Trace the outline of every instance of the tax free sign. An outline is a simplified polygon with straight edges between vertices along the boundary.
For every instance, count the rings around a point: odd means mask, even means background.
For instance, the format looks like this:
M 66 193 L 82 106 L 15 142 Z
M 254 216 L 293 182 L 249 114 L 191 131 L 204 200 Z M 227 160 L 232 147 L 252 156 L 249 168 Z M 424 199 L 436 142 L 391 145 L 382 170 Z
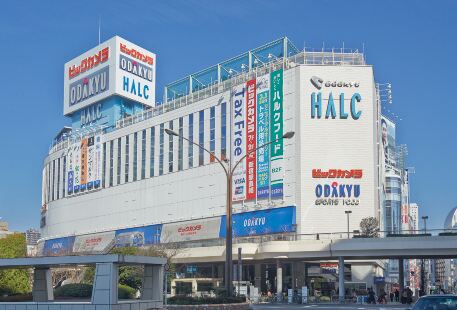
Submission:
M 156 59 L 156 55 L 122 38 L 116 36 L 66 63 L 64 70 L 64 115 L 69 115 L 74 112 L 113 95 L 118 95 L 145 105 L 155 106 Z

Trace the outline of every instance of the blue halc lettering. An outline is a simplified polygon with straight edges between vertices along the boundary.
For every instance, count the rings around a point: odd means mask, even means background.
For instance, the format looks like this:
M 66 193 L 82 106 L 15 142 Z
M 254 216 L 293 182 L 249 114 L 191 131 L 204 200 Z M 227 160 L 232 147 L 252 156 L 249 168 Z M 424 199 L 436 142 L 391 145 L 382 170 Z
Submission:
M 339 102 L 339 109 L 338 113 L 335 103 L 335 100 L 332 92 L 330 92 L 327 101 L 326 99 L 325 116 L 326 120 L 330 118 L 334 119 L 338 117 L 341 119 L 347 119 L 349 115 L 345 108 L 345 97 L 344 93 L 340 93 L 338 100 Z M 322 93 L 320 92 L 316 93 L 314 91 L 311 95 L 311 118 L 315 118 L 320 119 L 322 116 Z M 356 104 L 362 101 L 362 96 L 358 93 L 354 93 L 351 98 L 350 103 L 350 112 L 352 119 L 356 120 L 360 118 L 362 114 L 361 110 L 357 109 Z

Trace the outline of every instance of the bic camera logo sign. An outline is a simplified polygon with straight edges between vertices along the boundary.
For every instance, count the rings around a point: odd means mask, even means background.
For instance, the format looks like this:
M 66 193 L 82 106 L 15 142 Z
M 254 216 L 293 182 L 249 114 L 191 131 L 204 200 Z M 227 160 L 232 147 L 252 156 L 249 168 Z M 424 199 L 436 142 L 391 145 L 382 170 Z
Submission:
M 321 78 L 313 75 L 310 80 L 311 84 L 319 91 L 311 93 L 311 118 L 315 118 L 319 119 L 322 118 L 322 113 L 325 109 L 325 119 L 334 119 L 338 117 L 340 119 L 346 119 L 350 118 L 357 120 L 361 117 L 362 112 L 358 107 L 358 103 L 362 102 L 362 96 L 357 92 L 353 93 L 350 99 L 345 99 L 345 92 L 341 92 L 336 97 L 331 90 L 327 99 L 322 97 L 322 89 L 324 86 L 328 88 L 339 88 L 346 89 L 359 88 L 359 82 L 349 81 L 325 81 Z

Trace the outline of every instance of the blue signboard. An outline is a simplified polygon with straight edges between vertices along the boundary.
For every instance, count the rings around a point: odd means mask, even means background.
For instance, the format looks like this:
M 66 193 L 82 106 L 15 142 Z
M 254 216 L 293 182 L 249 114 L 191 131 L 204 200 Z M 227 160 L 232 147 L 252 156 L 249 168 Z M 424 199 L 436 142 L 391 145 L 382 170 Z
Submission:
M 45 241 L 43 251 L 43 255 L 46 256 L 57 256 L 68 255 L 72 254 L 73 250 L 73 246 L 75 238 L 76 237 L 72 236 L 70 237 L 64 237 L 55 239 L 47 240 Z
M 269 197 L 270 193 L 270 164 L 269 147 L 261 148 L 257 151 L 257 198 L 260 199 Z M 269 91 L 265 91 L 257 94 L 257 145 L 260 146 L 266 144 L 270 140 L 269 129 Z
M 233 214 L 232 218 L 233 222 L 232 228 L 234 237 L 241 237 L 246 236 L 270 234 L 291 232 L 295 231 L 296 215 L 295 206 L 289 206 L 291 207 L 286 207 L 263 210 L 241 213 Z M 225 238 L 226 234 L 226 216 L 222 216 L 221 222 L 220 235 L 221 238 Z
M 115 247 L 139 246 L 156 244 L 160 243 L 160 237 L 162 229 L 162 225 L 160 224 L 158 225 L 152 225 L 140 227 L 117 230 L 115 233 Z

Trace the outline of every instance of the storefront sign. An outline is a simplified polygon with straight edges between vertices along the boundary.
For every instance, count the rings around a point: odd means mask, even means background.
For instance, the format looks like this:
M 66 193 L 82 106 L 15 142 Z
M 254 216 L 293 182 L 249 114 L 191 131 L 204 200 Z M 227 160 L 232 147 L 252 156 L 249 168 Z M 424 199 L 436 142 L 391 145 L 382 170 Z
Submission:
M 257 235 L 292 232 L 295 231 L 295 206 L 290 207 L 276 208 L 272 209 L 233 214 L 232 218 L 233 222 L 232 227 L 234 237 L 239 237 Z M 226 234 L 226 217 L 222 216 L 220 231 L 220 237 L 225 238 Z
M 114 243 L 115 232 L 113 231 L 111 232 L 101 233 L 88 235 L 78 236 L 75 239 L 73 250 L 74 253 L 82 253 L 91 254 L 104 253 L 110 249 Z
M 312 177 L 315 178 L 332 178 L 330 179 L 339 178 L 351 178 L 358 179 L 362 178 L 363 174 L 363 173 L 362 169 L 348 169 L 350 170 L 342 169 L 328 169 L 324 170 L 318 169 L 313 169 L 312 172 Z
M 209 219 L 196 220 L 176 223 L 163 224 L 161 233 L 160 242 L 162 243 L 179 242 L 197 240 L 218 238 L 221 222 L 221 218 L 213 218 Z
M 271 100 L 270 115 L 270 137 L 271 141 L 276 141 L 271 144 L 270 152 L 271 150 L 271 198 L 283 198 L 283 189 L 284 169 L 283 165 L 284 145 L 283 139 L 280 138 L 283 136 L 283 71 L 281 69 L 271 73 L 271 83 L 270 96 Z
M 269 127 L 270 121 L 269 113 L 270 105 L 269 101 L 270 89 L 270 75 L 265 75 L 257 79 L 257 145 L 260 146 L 269 142 L 270 137 L 269 133 L 270 129 Z M 259 148 L 257 152 L 257 199 L 262 199 L 269 198 L 270 192 L 270 147 Z
M 256 168 L 257 161 L 256 156 L 257 139 L 256 138 L 257 135 L 256 130 L 256 103 L 257 99 L 256 94 L 256 80 L 255 79 L 248 81 L 246 86 L 247 90 L 247 98 L 246 121 L 246 152 L 249 154 L 246 159 L 246 175 L 247 189 L 246 200 L 251 200 L 256 199 L 257 192 L 256 185 L 257 187 L 256 176 L 257 171 Z

